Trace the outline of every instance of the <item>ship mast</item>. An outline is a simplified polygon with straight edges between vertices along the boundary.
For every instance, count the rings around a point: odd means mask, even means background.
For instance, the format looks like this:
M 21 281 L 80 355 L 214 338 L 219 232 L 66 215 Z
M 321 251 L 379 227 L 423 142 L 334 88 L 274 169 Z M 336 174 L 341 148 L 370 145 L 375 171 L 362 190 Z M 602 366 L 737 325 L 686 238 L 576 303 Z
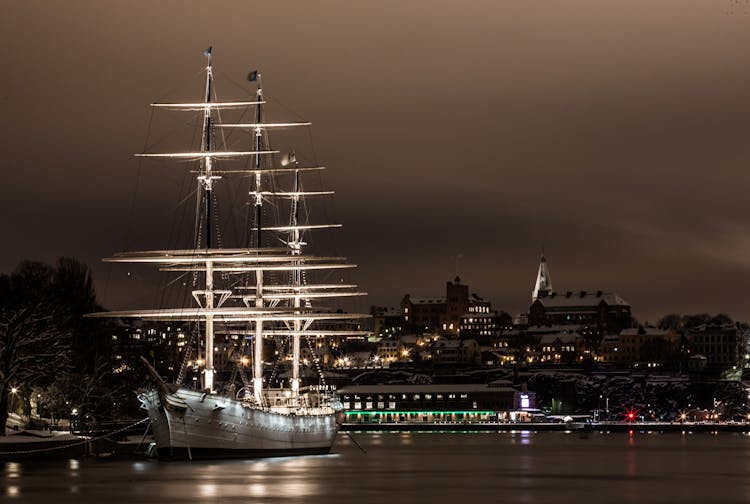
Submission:
M 207 258 L 211 255 L 207 254 L 205 277 L 205 305 L 207 312 L 205 319 L 205 363 L 203 388 L 213 392 L 214 376 L 214 318 L 210 311 L 214 308 L 213 262 Z M 206 250 L 211 250 L 211 215 L 212 185 L 215 178 L 212 173 L 212 159 L 209 155 L 203 158 L 203 172 L 199 177 L 204 191 L 204 203 L 205 219 L 204 224 L 206 232 Z M 201 152 L 211 152 L 211 90 L 212 80 L 211 47 L 206 52 L 207 61 L 203 120 Z
M 262 404 L 263 368 L 262 358 L 263 348 L 263 321 L 257 317 L 255 324 L 255 330 L 253 352 L 253 383 L 254 397 L 257 404 Z M 260 155 L 256 155 L 254 160 L 255 166 L 255 187 L 256 191 L 254 195 L 257 231 L 256 246 L 260 251 L 262 247 L 262 205 L 263 197 L 261 185 L 261 160 Z M 263 279 L 264 274 L 262 270 L 255 271 L 256 280 L 255 307 L 262 310 L 264 304 L 263 299 Z M 263 132 L 259 125 L 255 130 L 254 139 L 254 150 L 260 152 Z M 257 82 L 256 101 L 262 102 L 262 89 L 260 73 L 256 73 Z M 263 121 L 262 104 L 258 103 L 256 110 L 256 124 L 260 125 Z
M 116 254 L 104 261 L 120 263 L 151 263 L 164 272 L 205 274 L 204 284 L 191 292 L 198 307 L 187 307 L 129 310 L 91 314 L 95 317 L 127 317 L 156 320 L 205 321 L 205 364 L 202 380 L 202 389 L 215 392 L 214 343 L 215 324 L 242 325 L 253 335 L 253 397 L 257 406 L 264 407 L 263 380 L 263 336 L 292 336 L 293 366 L 291 384 L 292 402 L 298 402 L 300 387 L 300 338 L 316 323 L 329 324 L 368 317 L 362 314 L 333 313 L 313 308 L 313 300 L 366 295 L 354 285 L 308 282 L 307 272 L 325 272 L 356 267 L 344 258 L 303 254 L 304 231 L 337 228 L 342 224 L 302 223 L 305 198 L 332 195 L 333 191 L 307 191 L 303 189 L 302 177 L 305 173 L 325 169 L 321 166 L 300 166 L 292 153 L 289 159 L 293 166 L 277 166 L 269 160 L 263 161 L 260 156 L 273 156 L 279 152 L 269 148 L 268 129 L 282 129 L 311 126 L 309 122 L 265 122 L 260 74 L 253 72 L 250 80 L 258 82 L 254 101 L 218 101 L 215 97 L 210 47 L 204 54 L 207 59 L 204 94 L 202 102 L 152 103 L 152 107 L 202 114 L 200 150 L 185 152 L 143 152 L 135 156 L 156 159 L 198 161 L 197 227 L 194 246 L 188 249 L 136 251 Z M 249 193 L 255 207 L 255 221 L 250 230 L 250 238 L 242 248 L 213 248 L 216 231 L 212 231 L 213 183 L 224 174 L 246 174 L 255 179 Z M 214 145 L 214 128 L 235 128 L 252 132 L 251 150 L 229 150 L 226 144 Z M 288 225 L 263 224 L 263 198 L 292 199 Z M 212 116 L 214 110 L 243 108 L 256 105 L 254 123 L 223 123 Z M 262 176 L 293 175 L 293 191 L 280 191 L 269 181 L 264 189 Z M 286 247 L 262 246 L 263 233 L 286 233 Z M 252 157 L 252 164 L 241 169 L 214 165 L 214 159 L 234 159 Z M 364 331 L 338 330 L 326 328 L 315 328 L 316 334 L 341 336 L 348 335 L 365 335 Z M 240 282 L 227 289 L 225 280 L 233 275 L 255 275 L 255 285 Z M 273 283 L 274 275 L 287 275 L 288 283 Z
M 299 201 L 301 189 L 300 184 L 300 175 L 299 170 L 295 171 L 294 190 L 292 201 L 291 221 L 292 233 L 292 238 L 289 243 L 293 256 L 297 256 L 301 255 L 301 249 L 304 244 L 301 240 L 299 225 Z M 293 397 L 298 397 L 299 393 L 300 338 L 302 321 L 296 318 L 293 323 L 294 327 L 293 334 L 293 359 L 291 388 Z M 292 285 L 297 288 L 293 300 L 295 309 L 294 314 L 299 316 L 301 304 L 301 289 L 302 281 L 300 268 L 292 270 Z M 299 166 L 294 158 L 295 166 Z

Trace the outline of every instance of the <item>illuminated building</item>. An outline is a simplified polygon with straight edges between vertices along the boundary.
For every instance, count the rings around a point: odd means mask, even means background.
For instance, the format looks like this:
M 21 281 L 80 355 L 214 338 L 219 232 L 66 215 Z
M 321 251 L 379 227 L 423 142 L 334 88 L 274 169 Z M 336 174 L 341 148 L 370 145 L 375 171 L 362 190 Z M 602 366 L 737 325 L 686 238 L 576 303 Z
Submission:
M 743 332 L 730 322 L 724 324 L 702 324 L 696 327 L 688 329 L 686 335 L 691 345 L 693 353 L 705 356 L 707 367 L 716 368 L 726 368 L 734 366 L 741 366 L 744 341 Z
M 576 362 L 579 354 L 578 352 L 580 336 L 576 334 L 566 333 L 555 333 L 551 334 L 546 334 L 542 336 L 539 345 L 541 349 L 540 354 L 540 362 L 545 363 L 563 363 L 568 364 Z
M 405 325 L 405 321 L 404 314 L 400 308 L 390 307 L 373 306 L 371 309 L 374 335 L 380 337 L 387 337 L 400 334 L 404 331 Z
M 507 313 L 503 312 L 492 311 L 489 302 L 479 297 L 475 294 L 472 294 L 469 305 L 468 312 L 462 315 L 460 319 L 460 336 L 474 338 L 484 344 L 488 344 L 491 337 L 495 336 L 500 330 L 508 330 L 512 328 L 512 318 Z
M 591 291 L 582 290 L 577 292 L 569 291 L 563 294 L 556 293 L 553 289 L 546 258 L 542 255 L 534 289 L 532 293 L 532 303 L 529 310 L 528 326 L 563 325 L 570 325 L 596 327 L 601 334 L 616 334 L 632 325 L 631 307 L 628 302 L 615 293 L 601 290 Z
M 450 339 L 442 338 L 434 344 L 432 358 L 435 364 L 470 365 L 478 365 L 481 355 L 481 350 L 479 344 L 473 339 Z
M 407 330 L 416 333 L 432 332 L 437 331 L 448 334 L 458 335 L 461 329 L 462 319 L 468 315 L 468 318 L 488 318 L 492 312 L 490 302 L 474 294 L 469 295 L 469 289 L 468 285 L 461 284 L 461 278 L 455 277 L 454 281 L 446 282 L 446 297 L 413 298 L 407 293 L 401 303 L 401 308 Z M 488 326 L 497 322 L 488 320 Z
M 660 329 L 652 327 L 626 328 L 617 335 L 609 335 L 603 339 L 599 352 L 599 356 L 602 362 L 618 364 L 627 364 L 642 363 L 647 367 L 662 367 L 667 360 L 669 355 L 677 349 L 680 339 L 679 335 L 672 329 Z
M 338 390 L 349 422 L 366 422 L 377 421 L 388 422 L 411 421 L 421 422 L 444 421 L 478 421 L 495 419 L 506 412 L 532 410 L 535 406 L 535 396 L 533 392 L 522 391 L 510 386 L 504 380 L 493 384 L 435 384 L 421 385 L 401 384 L 350 386 Z

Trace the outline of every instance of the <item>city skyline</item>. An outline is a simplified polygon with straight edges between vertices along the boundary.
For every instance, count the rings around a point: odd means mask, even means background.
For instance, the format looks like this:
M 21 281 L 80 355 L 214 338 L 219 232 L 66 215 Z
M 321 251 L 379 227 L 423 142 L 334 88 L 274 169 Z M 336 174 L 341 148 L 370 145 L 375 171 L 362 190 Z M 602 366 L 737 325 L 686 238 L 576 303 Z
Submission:
M 94 2 L 10 2 L 3 22 L 1 56 L 7 72 L 0 93 L 7 114 L 0 133 L 7 158 L 3 199 L 6 244 L 0 255 L 0 268 L 7 273 L 22 259 L 53 261 L 64 254 L 78 258 L 92 266 L 102 303 L 111 308 L 133 303 L 115 293 L 133 296 L 128 269 L 99 263 L 128 244 L 133 248 L 161 248 L 163 228 L 149 222 L 153 208 L 131 207 L 139 169 L 133 153 L 142 151 L 151 102 L 172 92 L 175 83 L 203 70 L 202 50 L 213 44 L 218 68 L 226 78 L 240 83 L 250 68 L 262 70 L 267 91 L 303 118 L 312 120 L 317 158 L 330 169 L 323 182 L 336 191 L 331 216 L 345 225 L 336 237 L 338 248 L 360 266 L 354 278 L 370 295 L 362 305 L 397 305 L 405 292 L 417 296 L 438 294 L 457 273 L 474 291 L 511 314 L 527 310 L 543 245 L 557 291 L 613 290 L 631 303 L 636 319 L 653 323 L 665 313 L 726 312 L 737 319 L 750 320 L 744 297 L 750 273 L 750 211 L 743 196 L 749 179 L 743 170 L 750 158 L 750 66 L 743 51 L 750 41 L 750 16 L 731 2 L 620 2 L 608 4 L 578 1 L 568 4 L 479 3 L 384 4 L 351 6 L 343 1 L 249 7 L 241 2 L 222 2 L 223 12 L 205 12 L 197 2 L 99 4 Z M 229 85 L 218 90 L 225 97 L 237 91 Z M 164 188 L 173 190 L 174 180 L 165 180 Z

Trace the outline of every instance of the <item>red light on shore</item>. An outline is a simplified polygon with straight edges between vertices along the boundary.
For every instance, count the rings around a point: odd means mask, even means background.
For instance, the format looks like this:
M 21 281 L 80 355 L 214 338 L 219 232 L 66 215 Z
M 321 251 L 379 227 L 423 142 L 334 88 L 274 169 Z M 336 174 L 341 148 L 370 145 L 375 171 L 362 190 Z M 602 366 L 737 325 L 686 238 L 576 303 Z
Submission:
M 638 409 L 632 408 L 630 408 L 626 410 L 625 414 L 625 418 L 627 422 L 635 422 L 637 419 Z

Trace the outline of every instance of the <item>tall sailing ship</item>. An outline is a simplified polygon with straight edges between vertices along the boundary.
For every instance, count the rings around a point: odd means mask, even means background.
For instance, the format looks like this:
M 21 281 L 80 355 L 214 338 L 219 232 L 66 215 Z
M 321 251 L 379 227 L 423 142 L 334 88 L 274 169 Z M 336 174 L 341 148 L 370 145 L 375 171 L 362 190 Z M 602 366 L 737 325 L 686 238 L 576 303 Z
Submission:
M 207 61 L 202 101 L 187 103 L 153 103 L 153 108 L 198 113 L 201 149 L 193 151 L 137 154 L 142 157 L 184 161 L 196 175 L 197 193 L 193 248 L 119 253 L 104 261 L 116 263 L 145 263 L 192 278 L 191 306 L 100 313 L 93 316 L 128 317 L 152 320 L 189 322 L 200 327 L 203 338 L 199 389 L 183 385 L 188 353 L 175 383 L 165 383 L 149 365 L 149 370 L 159 386 L 138 395 L 144 409 L 148 412 L 159 457 L 253 457 L 329 453 L 343 417 L 342 407 L 334 392 L 318 378 L 317 383 L 303 385 L 300 370 L 303 341 L 310 348 L 311 356 L 320 371 L 310 339 L 363 334 L 353 322 L 366 316 L 317 307 L 320 300 L 364 295 L 353 284 L 330 280 L 336 271 L 355 267 L 342 257 L 309 255 L 306 248 L 309 232 L 341 225 L 307 221 L 309 198 L 329 196 L 332 191 L 306 190 L 305 176 L 323 170 L 322 166 L 301 164 L 294 155 L 283 156 L 271 147 L 269 131 L 293 128 L 309 128 L 310 122 L 267 122 L 264 111 L 265 101 L 259 72 L 252 72 L 248 79 L 254 83 L 255 95 L 252 100 L 217 101 L 210 48 L 205 54 Z M 217 207 L 216 184 L 233 184 L 232 180 L 244 181 L 248 189 L 247 203 L 251 208 L 242 224 L 246 235 L 236 248 L 224 248 L 217 240 L 220 230 L 215 228 Z M 232 382 L 220 384 L 215 366 L 216 337 L 238 333 L 252 349 L 252 362 L 237 362 Z M 291 372 L 283 387 L 277 387 L 264 370 L 264 339 L 273 338 L 277 344 L 277 355 L 291 357 Z M 227 131 L 250 133 L 246 148 L 229 148 L 225 140 Z M 222 122 L 222 115 L 243 108 L 241 117 L 254 116 L 251 122 Z M 252 364 L 252 378 L 245 375 L 244 364 Z M 285 221 L 272 223 L 273 215 Z M 275 211 L 263 211 L 270 204 Z M 233 381 L 240 376 L 239 388 Z

